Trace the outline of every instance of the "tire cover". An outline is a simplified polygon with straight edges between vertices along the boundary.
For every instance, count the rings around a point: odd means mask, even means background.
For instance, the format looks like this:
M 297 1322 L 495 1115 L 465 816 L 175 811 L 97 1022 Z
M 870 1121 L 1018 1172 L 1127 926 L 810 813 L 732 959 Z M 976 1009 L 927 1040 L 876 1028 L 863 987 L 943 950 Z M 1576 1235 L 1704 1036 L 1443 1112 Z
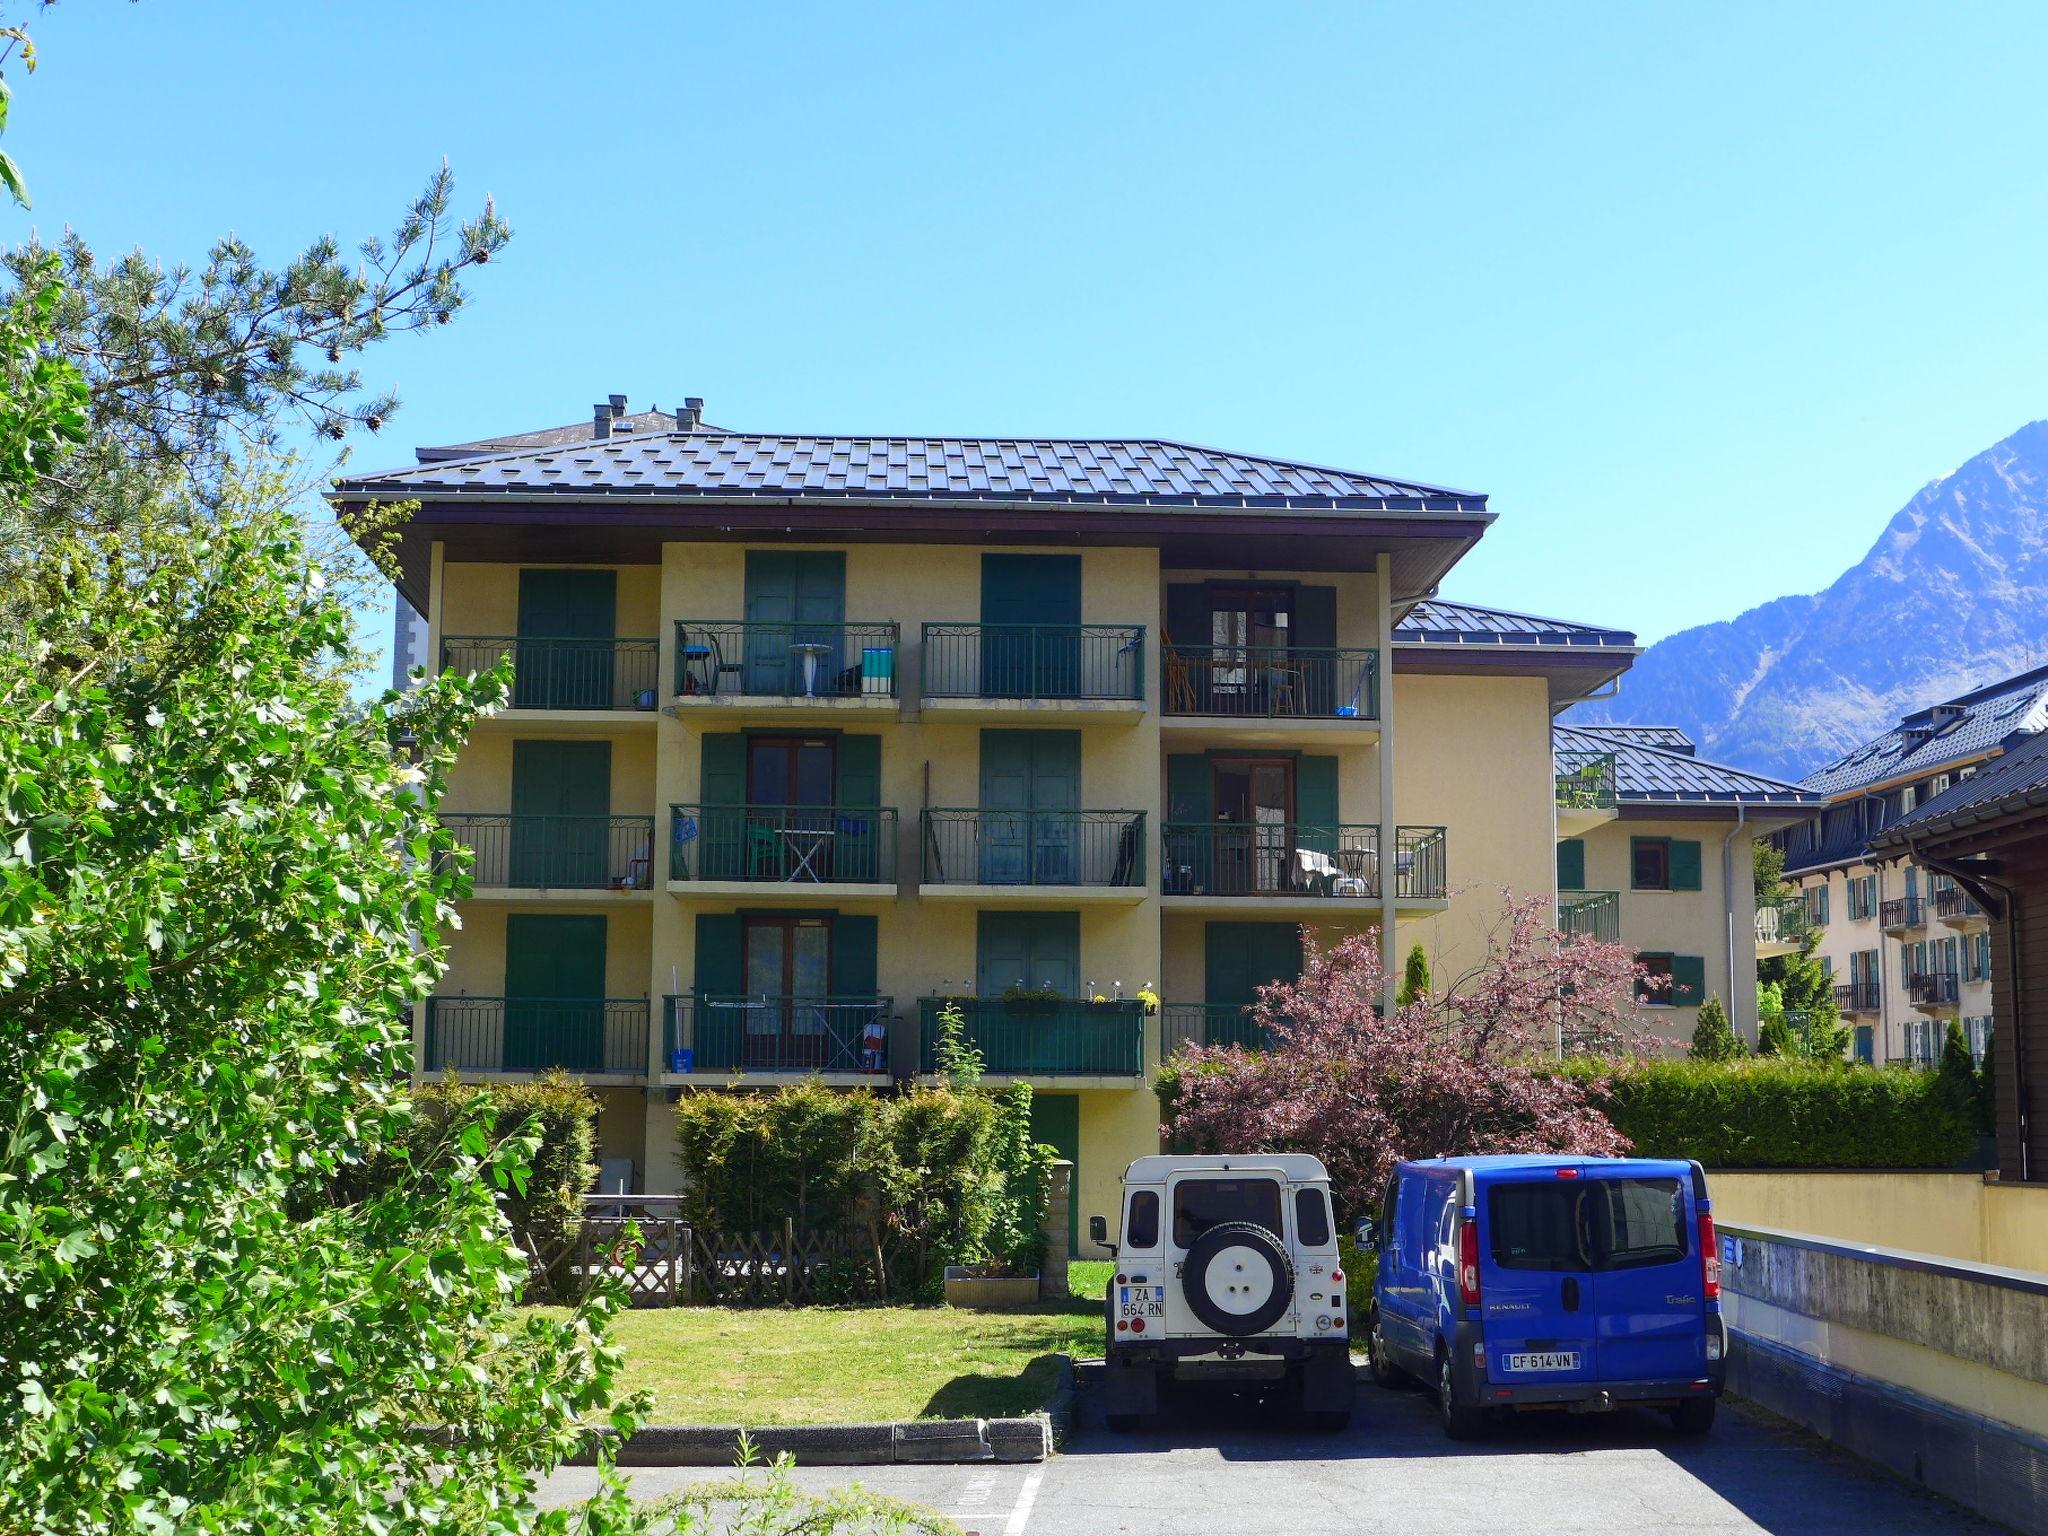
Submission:
M 1271 1230 L 1252 1222 L 1224 1222 L 1207 1229 L 1189 1248 L 1182 1270 L 1182 1289 L 1190 1310 L 1203 1325 L 1219 1333 L 1242 1338 L 1262 1332 L 1287 1312 L 1293 1296 L 1293 1271 L 1283 1243 Z

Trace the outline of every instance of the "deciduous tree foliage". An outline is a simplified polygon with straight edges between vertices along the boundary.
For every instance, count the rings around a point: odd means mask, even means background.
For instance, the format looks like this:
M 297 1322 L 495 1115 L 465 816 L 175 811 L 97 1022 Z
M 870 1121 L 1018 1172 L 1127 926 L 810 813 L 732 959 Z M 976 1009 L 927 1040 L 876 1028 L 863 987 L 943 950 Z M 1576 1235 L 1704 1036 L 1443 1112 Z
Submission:
M 1550 1072 L 1560 1037 L 1573 1049 L 1604 1052 L 1636 1051 L 1644 1041 L 1631 1013 L 1638 968 L 1625 946 L 1555 932 L 1547 901 L 1510 898 L 1481 962 L 1437 992 L 1380 1015 L 1383 978 L 1375 933 L 1356 934 L 1325 950 L 1304 930 L 1305 965 L 1299 981 L 1265 986 L 1254 1011 L 1275 1042 L 1262 1053 L 1234 1047 L 1191 1048 L 1169 1068 L 1162 1133 L 1178 1146 L 1198 1152 L 1300 1151 L 1315 1154 L 1327 1165 L 1341 1211 L 1369 1209 L 1395 1160 L 1452 1153 L 1553 1151 L 1603 1154 L 1626 1150 L 1627 1143 L 1591 1103 L 1587 1083 Z
M 0 1531 L 88 1532 L 610 1529 L 622 1505 L 540 1515 L 529 1504 L 533 1478 L 578 1443 L 577 1419 L 609 1410 L 616 1360 L 601 1331 L 618 1298 L 602 1291 L 566 1320 L 513 1311 L 528 1272 L 493 1195 L 523 1180 L 528 1143 L 488 1135 L 487 1106 L 445 1117 L 446 1143 L 358 1202 L 330 1203 L 338 1175 L 409 1140 L 409 1035 L 401 1011 L 433 983 L 458 881 L 433 815 L 449 760 L 470 720 L 503 697 L 502 678 L 446 679 L 360 709 L 334 664 L 347 645 L 346 616 L 323 590 L 290 523 L 260 486 L 219 515 L 181 503 L 155 507 L 150 540 L 46 551 L 23 632 L 0 644 Z

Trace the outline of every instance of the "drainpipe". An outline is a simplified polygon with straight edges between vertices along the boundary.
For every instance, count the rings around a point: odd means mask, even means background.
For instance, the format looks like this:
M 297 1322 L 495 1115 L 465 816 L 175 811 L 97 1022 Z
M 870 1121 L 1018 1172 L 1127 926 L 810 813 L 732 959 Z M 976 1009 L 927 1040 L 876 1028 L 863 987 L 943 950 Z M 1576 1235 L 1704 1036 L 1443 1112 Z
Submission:
M 1398 836 L 1394 799 L 1394 694 L 1392 616 L 1393 591 L 1390 554 L 1381 551 L 1376 557 L 1377 616 L 1379 736 L 1377 750 L 1380 794 L 1377 869 L 1380 888 L 1380 946 L 1383 971 L 1382 1008 L 1389 1017 L 1393 1013 L 1399 973 L 1397 924 Z
M 1724 836 L 1722 855 L 1727 984 L 1727 1007 L 1738 1009 L 1736 982 L 1735 912 L 1732 855 L 1733 840 L 1744 830 L 1746 820 L 1746 805 L 1737 800 L 1737 821 Z

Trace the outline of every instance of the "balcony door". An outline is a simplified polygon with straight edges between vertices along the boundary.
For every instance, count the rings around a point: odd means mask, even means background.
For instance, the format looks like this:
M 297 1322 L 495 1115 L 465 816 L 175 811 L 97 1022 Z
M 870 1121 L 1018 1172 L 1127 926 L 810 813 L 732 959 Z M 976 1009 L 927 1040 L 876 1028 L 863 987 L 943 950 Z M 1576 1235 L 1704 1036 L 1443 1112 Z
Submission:
M 523 569 L 519 574 L 517 633 L 521 643 L 515 648 L 514 708 L 609 709 L 614 705 L 613 659 L 616 630 L 616 572 L 607 570 Z
M 986 729 L 980 738 L 980 794 L 979 879 L 984 884 L 1070 884 L 1078 879 L 1075 817 L 1053 813 L 1076 811 L 1080 803 L 1080 733 L 1076 731 L 1041 731 Z
M 838 692 L 837 677 L 851 663 L 844 653 L 845 554 L 840 551 L 792 551 L 748 550 L 744 573 L 746 633 L 743 659 L 744 693 L 770 695 Z M 813 655 L 808 686 L 802 646 L 823 646 L 825 652 Z
M 1214 834 L 1213 880 L 1217 894 L 1269 894 L 1290 888 L 1293 881 L 1295 802 L 1295 761 L 1291 758 L 1216 758 L 1211 760 L 1213 813 L 1218 826 Z
M 505 934 L 505 1006 L 504 1071 L 538 1071 L 558 1066 L 570 1071 L 602 1071 L 605 1065 L 604 1006 L 606 967 L 606 919 L 603 915 L 512 914 L 507 915 Z
M 1021 912 L 985 911 L 978 914 L 976 992 L 982 998 L 999 999 L 1012 987 L 1027 991 L 1050 990 L 1066 998 L 1078 996 L 1081 990 L 1078 912 Z
M 1026 698 L 1071 697 L 1082 693 L 1080 629 L 1081 617 L 1081 561 L 1078 555 L 983 555 L 982 561 L 981 624 L 981 693 L 986 697 Z
M 832 933 L 831 919 L 822 917 L 753 916 L 743 920 L 743 969 L 746 997 L 741 1066 L 745 1068 L 824 1068 L 833 1057 L 830 1014 Z
M 746 738 L 748 827 L 747 878 L 824 880 L 830 877 L 834 855 L 837 739 L 830 736 L 810 737 L 751 735 Z
M 608 741 L 534 740 L 514 741 L 507 883 L 514 886 L 577 889 L 603 888 L 608 882 L 609 802 L 612 746 Z M 479 857 L 477 883 L 487 883 L 484 857 Z

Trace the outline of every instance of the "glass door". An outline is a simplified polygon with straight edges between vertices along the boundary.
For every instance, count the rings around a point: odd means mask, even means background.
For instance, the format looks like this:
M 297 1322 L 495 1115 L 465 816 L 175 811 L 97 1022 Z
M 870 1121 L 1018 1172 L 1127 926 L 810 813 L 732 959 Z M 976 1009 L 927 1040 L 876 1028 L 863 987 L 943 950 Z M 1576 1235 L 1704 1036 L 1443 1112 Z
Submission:
M 748 832 L 748 878 L 819 881 L 831 878 L 835 815 L 836 746 L 834 738 L 749 737 L 746 802 L 751 808 Z
M 1287 649 L 1293 640 L 1294 592 L 1291 587 L 1216 587 L 1211 590 L 1211 687 L 1214 694 L 1230 703 L 1219 707 L 1230 713 L 1267 713 L 1273 687 L 1284 684 Z
M 1212 878 L 1216 893 L 1234 895 L 1270 894 L 1292 888 L 1294 848 L 1294 762 L 1290 759 L 1218 759 L 1214 760 L 1212 794 L 1216 823 Z
M 741 1065 L 753 1069 L 826 1068 L 833 1056 L 829 1000 L 831 930 L 828 918 L 757 917 L 746 919 L 743 944 L 747 1018 Z

